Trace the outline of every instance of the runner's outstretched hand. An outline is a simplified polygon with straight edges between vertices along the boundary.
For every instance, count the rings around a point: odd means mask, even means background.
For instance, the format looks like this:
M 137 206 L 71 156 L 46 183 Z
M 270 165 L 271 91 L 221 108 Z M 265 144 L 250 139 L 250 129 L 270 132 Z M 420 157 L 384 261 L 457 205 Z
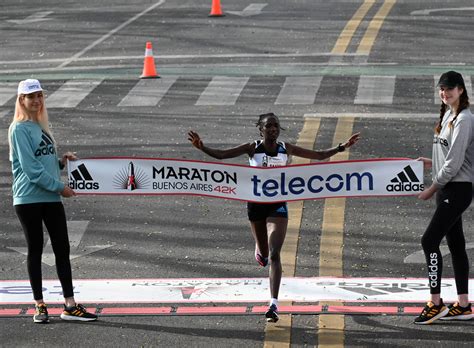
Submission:
M 203 143 L 198 134 L 199 133 L 197 133 L 193 131 L 189 131 L 188 134 L 188 139 L 192 144 L 192 145 L 198 149 L 202 150 L 203 146 Z
M 359 141 L 360 137 L 360 132 L 353 134 L 346 142 L 342 144 L 346 149 L 349 148 L 357 142 Z

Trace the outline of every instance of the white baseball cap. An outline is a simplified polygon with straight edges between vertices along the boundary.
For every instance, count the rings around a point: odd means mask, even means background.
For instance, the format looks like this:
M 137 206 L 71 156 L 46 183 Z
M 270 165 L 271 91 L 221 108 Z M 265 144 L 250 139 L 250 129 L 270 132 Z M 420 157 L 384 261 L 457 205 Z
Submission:
M 43 91 L 39 81 L 36 79 L 27 79 L 19 82 L 17 94 L 19 95 L 22 94 L 28 94 L 40 91 Z

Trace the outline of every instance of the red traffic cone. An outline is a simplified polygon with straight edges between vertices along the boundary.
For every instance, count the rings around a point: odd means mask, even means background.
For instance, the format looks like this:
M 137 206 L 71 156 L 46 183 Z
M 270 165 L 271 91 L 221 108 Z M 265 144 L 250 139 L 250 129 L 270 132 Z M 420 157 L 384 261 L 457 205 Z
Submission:
M 222 11 L 221 7 L 220 0 L 212 0 L 211 11 L 209 15 L 209 17 L 220 17 L 225 16 Z
M 159 76 L 156 71 L 153 54 L 152 49 L 152 43 L 147 41 L 146 46 L 143 71 L 141 76 L 139 77 L 142 78 L 159 78 Z

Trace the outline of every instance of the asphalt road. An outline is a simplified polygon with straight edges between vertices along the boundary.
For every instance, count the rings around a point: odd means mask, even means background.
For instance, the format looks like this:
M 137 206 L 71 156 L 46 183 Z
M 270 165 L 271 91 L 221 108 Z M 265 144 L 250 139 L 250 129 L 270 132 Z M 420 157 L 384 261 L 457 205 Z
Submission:
M 199 132 L 207 145 L 226 147 L 259 138 L 254 124 L 259 113 L 272 111 L 281 116 L 283 141 L 296 143 L 309 117 L 321 119 L 314 145 L 316 149 L 332 147 L 339 120 L 353 115 L 352 130 L 361 132 L 362 140 L 349 152 L 349 159 L 430 156 L 432 131 L 439 109 L 434 90 L 434 80 L 444 71 L 454 69 L 463 73 L 470 87 L 474 73 L 474 47 L 471 43 L 473 5 L 470 1 L 376 1 L 372 4 L 366 1 L 271 1 L 258 12 L 244 11 L 251 2 L 221 0 L 226 17 L 208 18 L 211 1 L 172 0 L 127 2 L 121 0 L 85 1 L 2 1 L 0 15 L 0 201 L 0 280 L 26 280 L 25 256 L 12 249 L 26 246 L 11 203 L 11 176 L 6 135 L 14 107 L 16 83 L 26 77 L 39 77 L 47 91 L 50 118 L 60 151 L 76 151 L 80 157 L 121 156 L 156 157 L 210 160 L 190 146 L 186 134 L 191 128 Z M 87 221 L 78 251 L 94 244 L 107 247 L 72 260 L 74 279 L 197 278 L 266 278 L 266 272 L 255 263 L 244 203 L 199 197 L 163 196 L 82 196 L 64 200 L 69 221 Z M 198 346 L 203 347 L 324 346 L 332 343 L 323 326 L 322 315 L 296 314 L 276 325 L 266 324 L 261 315 L 103 316 L 97 323 L 74 324 L 61 322 L 56 316 L 50 325 L 34 325 L 30 316 L 0 317 L 1 347 L 71 346 Z M 406 257 L 421 250 L 420 240 L 435 204 L 404 197 L 349 199 L 345 202 L 341 267 L 343 277 L 424 278 L 424 264 L 405 262 Z M 337 346 L 372 346 L 473 346 L 472 322 L 413 326 L 413 315 L 369 315 L 345 314 L 333 335 Z M 320 260 L 325 200 L 305 201 L 298 233 L 294 277 L 321 277 Z M 146 41 L 151 41 L 160 80 L 150 80 L 150 92 L 127 104 L 127 97 L 139 95 L 143 60 Z M 243 83 L 233 99 L 222 90 L 205 97 L 209 85 L 225 76 L 227 89 Z M 53 104 L 55 93 L 78 82 L 82 88 L 69 90 L 70 104 Z M 473 243 L 474 220 L 471 207 L 465 214 L 466 242 Z M 55 267 L 43 264 L 44 279 L 56 279 Z M 453 277 L 450 259 L 445 257 L 445 277 Z M 370 96 L 362 93 L 366 85 L 378 86 Z M 360 22 L 352 33 L 343 30 L 359 18 Z M 226 161 L 245 165 L 245 157 Z M 285 86 L 309 86 L 293 92 Z M 363 16 L 353 16 L 365 6 L 369 7 Z M 472 248 L 467 251 L 472 265 L 474 252 Z M 0 309 L 19 307 L 13 303 Z M 101 303 L 85 303 L 91 308 Z M 298 100 L 299 92 L 307 97 Z

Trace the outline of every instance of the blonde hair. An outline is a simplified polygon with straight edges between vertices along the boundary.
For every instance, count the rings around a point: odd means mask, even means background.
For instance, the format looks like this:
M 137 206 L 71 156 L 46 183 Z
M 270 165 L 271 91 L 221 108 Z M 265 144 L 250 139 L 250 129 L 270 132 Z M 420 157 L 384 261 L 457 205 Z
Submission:
M 50 128 L 48 114 L 46 106 L 43 99 L 42 107 L 38 112 L 33 118 L 27 113 L 25 108 L 20 101 L 20 99 L 25 98 L 26 94 L 21 94 L 17 96 L 15 106 L 15 110 L 13 119 L 9 127 L 8 134 L 8 138 L 10 154 L 9 158 L 11 162 L 13 159 L 13 149 L 11 141 L 11 135 L 12 129 L 14 125 L 20 122 L 31 121 L 38 123 L 44 132 L 48 134 L 52 138 L 55 149 L 56 149 L 56 142 L 53 136 Z

